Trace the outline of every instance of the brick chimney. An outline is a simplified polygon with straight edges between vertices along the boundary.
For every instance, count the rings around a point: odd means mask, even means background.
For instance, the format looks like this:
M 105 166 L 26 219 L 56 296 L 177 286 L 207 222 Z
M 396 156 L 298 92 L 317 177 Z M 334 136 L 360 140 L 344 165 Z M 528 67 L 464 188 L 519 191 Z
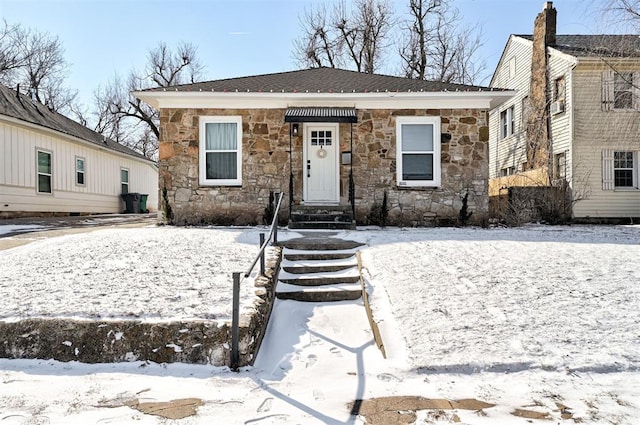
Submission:
M 556 43 L 556 26 L 557 12 L 550 0 L 543 4 L 543 10 L 537 15 L 534 24 L 530 88 L 529 99 L 530 103 L 529 114 L 527 118 L 527 169 L 537 169 L 549 165 L 549 144 L 548 111 L 550 96 L 549 89 L 549 69 L 547 47 Z

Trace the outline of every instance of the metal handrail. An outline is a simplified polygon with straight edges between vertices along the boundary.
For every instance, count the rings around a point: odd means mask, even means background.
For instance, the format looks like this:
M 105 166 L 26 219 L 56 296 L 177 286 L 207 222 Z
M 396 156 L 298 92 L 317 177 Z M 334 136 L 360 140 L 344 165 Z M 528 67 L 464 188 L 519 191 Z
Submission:
M 271 236 L 275 234 L 274 243 L 277 243 L 277 232 L 278 216 L 284 193 L 280 193 L 277 205 L 275 210 L 273 219 L 271 224 L 270 229 L 269 235 L 265 239 L 263 243 L 261 240 L 261 245 L 260 250 L 256 257 L 253 261 L 251 265 L 244 275 L 245 278 L 249 276 L 253 270 L 258 261 L 264 255 L 264 251 L 268 245 L 271 239 Z

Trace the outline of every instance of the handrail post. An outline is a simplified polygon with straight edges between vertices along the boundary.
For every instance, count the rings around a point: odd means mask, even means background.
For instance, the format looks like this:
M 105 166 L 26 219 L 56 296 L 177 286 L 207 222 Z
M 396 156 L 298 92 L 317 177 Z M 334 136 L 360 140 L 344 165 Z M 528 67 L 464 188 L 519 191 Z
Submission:
M 232 340 L 230 358 L 230 367 L 233 371 L 237 371 L 239 367 L 239 309 L 240 277 L 241 273 L 237 272 L 233 272 L 233 296 L 232 319 Z
M 278 217 L 277 214 L 279 210 L 280 209 L 276 208 L 278 210 L 274 216 L 272 224 L 273 242 L 274 245 L 277 244 L 278 221 Z M 276 192 L 275 194 L 276 196 L 275 197 L 278 201 L 279 202 L 280 197 L 280 193 Z
M 265 250 L 262 250 L 260 256 L 260 275 L 263 276 L 265 275 Z M 264 246 L 265 238 L 265 233 L 261 233 L 259 234 L 260 238 L 260 247 Z

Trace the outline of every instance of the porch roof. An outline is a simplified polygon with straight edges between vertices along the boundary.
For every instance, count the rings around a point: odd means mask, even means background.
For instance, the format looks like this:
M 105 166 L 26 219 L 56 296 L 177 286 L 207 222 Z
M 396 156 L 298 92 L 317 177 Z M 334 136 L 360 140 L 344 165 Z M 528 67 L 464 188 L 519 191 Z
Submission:
M 350 123 L 357 123 L 357 113 L 355 108 L 335 107 L 289 107 L 285 113 L 285 122 L 293 123 L 302 122 L 327 122 Z

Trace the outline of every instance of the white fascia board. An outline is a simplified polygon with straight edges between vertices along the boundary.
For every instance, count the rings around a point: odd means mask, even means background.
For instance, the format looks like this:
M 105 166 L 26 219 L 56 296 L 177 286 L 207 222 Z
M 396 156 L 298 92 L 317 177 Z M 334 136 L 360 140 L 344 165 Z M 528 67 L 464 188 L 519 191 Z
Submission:
M 0 120 L 12 125 L 25 128 L 43 134 L 65 140 L 72 143 L 77 143 L 92 149 L 139 162 L 150 166 L 157 171 L 157 165 L 150 159 L 145 159 L 133 156 L 101 146 L 89 141 L 46 127 L 36 124 L 31 123 L 9 116 L 0 114 Z
M 492 109 L 515 95 L 515 91 L 444 91 L 442 92 L 387 92 L 365 93 L 277 93 L 213 92 L 133 92 L 133 95 L 157 109 L 172 108 L 224 108 L 247 109 L 281 109 L 293 106 L 301 107 L 306 106 L 318 106 L 353 107 L 360 109 Z

